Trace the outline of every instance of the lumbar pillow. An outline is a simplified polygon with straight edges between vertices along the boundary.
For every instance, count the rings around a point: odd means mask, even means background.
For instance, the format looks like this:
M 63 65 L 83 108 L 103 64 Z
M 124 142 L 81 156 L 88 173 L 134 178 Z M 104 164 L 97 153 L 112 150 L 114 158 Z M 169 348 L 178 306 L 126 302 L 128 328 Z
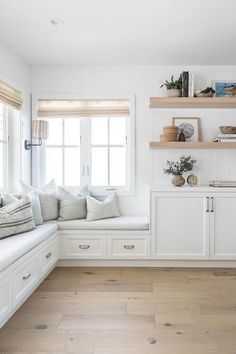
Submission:
M 28 193 L 30 200 L 33 212 L 34 219 L 35 225 L 40 225 L 43 223 L 43 219 L 41 213 L 41 209 L 40 202 L 38 194 L 34 191 L 32 189 L 32 191 Z M 2 194 L 2 205 L 3 207 L 8 205 L 20 199 L 18 198 L 12 194 Z
M 31 192 L 33 191 L 37 193 L 39 197 L 41 208 L 41 212 L 43 220 L 44 221 L 52 220 L 58 218 L 58 205 L 57 188 L 55 184 L 54 180 L 52 180 L 44 187 L 42 191 L 22 181 L 20 181 L 21 187 L 22 187 L 23 195 L 28 195 L 30 191 Z
M 35 226 L 31 204 L 29 197 L 26 197 L 16 201 L 0 209 L 0 239 L 9 236 L 13 235 L 32 230 L 36 227 Z
M 114 194 L 109 196 L 103 201 L 102 202 L 90 196 L 87 196 L 87 221 L 92 221 L 107 218 L 116 217 L 120 216 L 120 214 L 116 201 L 116 195 Z
M 59 220 L 63 221 L 64 220 L 81 219 L 86 218 L 86 212 L 87 214 L 86 205 L 86 198 L 81 196 L 76 195 L 72 193 L 61 187 L 58 187 L 59 193 Z

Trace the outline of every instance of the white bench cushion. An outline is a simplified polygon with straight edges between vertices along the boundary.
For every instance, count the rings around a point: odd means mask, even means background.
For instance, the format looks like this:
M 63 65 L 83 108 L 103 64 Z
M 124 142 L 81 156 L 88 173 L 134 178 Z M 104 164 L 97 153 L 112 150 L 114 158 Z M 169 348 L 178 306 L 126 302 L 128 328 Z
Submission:
M 52 235 L 57 231 L 57 224 L 42 224 L 44 225 L 37 226 L 34 230 L 13 236 L 0 240 L 0 272 L 2 271 L 28 252 L 42 242 Z
M 149 218 L 146 216 L 121 216 L 119 217 L 111 218 L 93 221 L 86 221 L 86 219 L 74 220 L 64 221 L 62 222 L 58 221 L 58 229 L 61 230 L 149 230 Z

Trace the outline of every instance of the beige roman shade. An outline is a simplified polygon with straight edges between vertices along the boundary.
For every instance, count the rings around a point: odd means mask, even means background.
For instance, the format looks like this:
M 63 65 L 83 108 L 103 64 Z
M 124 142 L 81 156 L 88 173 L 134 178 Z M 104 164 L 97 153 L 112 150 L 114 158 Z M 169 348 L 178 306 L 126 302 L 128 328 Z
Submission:
M 130 101 L 127 99 L 79 99 L 81 100 L 71 99 L 67 100 L 63 99 L 47 100 L 49 99 L 39 99 L 38 102 L 38 112 L 37 110 L 38 117 L 77 117 L 96 117 L 109 115 L 110 116 L 125 116 L 129 115 L 130 108 L 129 110 Z
M 21 97 L 21 92 L 12 87 L 5 83 L 1 81 L 0 82 L 0 102 L 1 102 L 17 110 L 20 110 L 22 106 L 23 101 Z

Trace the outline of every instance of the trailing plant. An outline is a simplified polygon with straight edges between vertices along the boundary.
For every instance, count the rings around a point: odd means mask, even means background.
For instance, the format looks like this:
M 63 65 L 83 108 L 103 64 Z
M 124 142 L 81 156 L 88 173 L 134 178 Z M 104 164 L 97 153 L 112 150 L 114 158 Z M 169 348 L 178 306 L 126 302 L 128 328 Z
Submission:
M 190 156 L 181 156 L 179 161 L 178 162 L 172 161 L 167 161 L 167 167 L 168 168 L 164 169 L 164 173 L 170 175 L 181 175 L 185 172 L 191 171 L 192 170 L 194 165 L 197 161 L 192 159 L 192 157 Z
M 207 87 L 207 88 L 200 91 L 200 93 L 207 93 L 205 94 L 210 93 L 214 94 L 215 92 L 215 90 L 211 87 Z
M 164 81 L 166 82 L 162 82 L 161 88 L 165 86 L 167 90 L 174 89 L 180 89 L 178 90 L 182 89 L 182 80 L 181 75 L 178 80 L 174 80 L 174 76 L 172 74 L 170 81 L 166 80 Z

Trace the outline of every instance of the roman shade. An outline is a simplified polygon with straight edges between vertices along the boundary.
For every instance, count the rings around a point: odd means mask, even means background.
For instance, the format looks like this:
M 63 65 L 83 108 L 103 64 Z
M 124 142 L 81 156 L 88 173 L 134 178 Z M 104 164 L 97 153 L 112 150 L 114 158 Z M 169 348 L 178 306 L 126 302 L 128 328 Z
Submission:
M 129 103 L 130 103 L 128 99 L 79 99 L 81 100 L 73 99 L 56 99 L 52 100 L 48 99 L 39 99 L 38 102 L 38 109 L 37 111 L 38 117 L 48 117 L 46 118 L 55 117 L 87 117 L 112 116 L 125 116 L 129 115 Z
M 22 106 L 23 101 L 21 97 L 21 92 L 12 87 L 5 83 L 1 81 L 0 82 L 0 102 L 1 102 L 17 110 L 20 110 Z

